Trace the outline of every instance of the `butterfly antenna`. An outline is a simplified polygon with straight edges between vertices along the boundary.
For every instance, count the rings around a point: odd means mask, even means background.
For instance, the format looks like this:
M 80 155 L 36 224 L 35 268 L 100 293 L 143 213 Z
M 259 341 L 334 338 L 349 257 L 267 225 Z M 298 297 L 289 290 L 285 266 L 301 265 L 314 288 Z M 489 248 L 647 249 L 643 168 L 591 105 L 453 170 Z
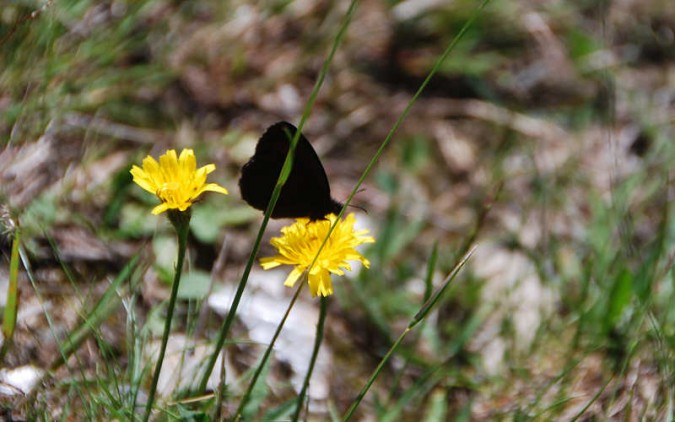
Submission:
M 358 206 L 354 205 L 350 203 L 348 206 L 356 208 L 362 211 L 366 214 L 368 214 L 368 212 L 365 208 Z M 355 193 L 357 194 L 365 191 L 367 189 L 365 188 L 361 188 Z
M 366 214 L 368 214 L 368 212 L 365 208 L 351 204 L 350 204 L 347 206 L 356 208 L 362 211 Z

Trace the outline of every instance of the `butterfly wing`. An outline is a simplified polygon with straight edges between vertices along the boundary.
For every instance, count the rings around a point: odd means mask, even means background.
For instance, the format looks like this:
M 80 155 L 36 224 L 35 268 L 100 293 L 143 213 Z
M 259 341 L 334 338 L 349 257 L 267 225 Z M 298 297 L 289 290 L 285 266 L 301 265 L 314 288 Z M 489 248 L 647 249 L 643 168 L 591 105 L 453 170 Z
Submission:
M 295 152 L 292 171 L 282 190 L 272 215 L 273 218 L 287 218 L 308 217 L 313 220 L 321 219 L 328 213 L 338 213 L 343 205 L 331 198 L 329 183 L 324 169 L 312 146 L 301 133 Z M 280 173 L 290 145 L 290 140 L 298 130 L 292 125 L 283 121 L 270 126 L 259 140 L 253 157 L 244 165 L 239 183 L 242 198 L 253 207 L 265 211 Z

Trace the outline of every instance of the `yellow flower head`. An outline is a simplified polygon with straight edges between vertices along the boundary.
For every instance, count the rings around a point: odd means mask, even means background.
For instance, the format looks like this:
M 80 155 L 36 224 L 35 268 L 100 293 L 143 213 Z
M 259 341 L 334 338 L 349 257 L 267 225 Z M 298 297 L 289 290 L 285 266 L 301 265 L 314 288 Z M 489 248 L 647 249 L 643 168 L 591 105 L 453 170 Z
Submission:
M 278 251 L 278 255 L 261 259 L 261 265 L 265 270 L 286 264 L 295 266 L 285 281 L 285 286 L 292 287 L 304 272 L 312 263 L 331 226 L 338 218 L 333 214 L 329 214 L 325 220 L 310 221 L 306 218 L 298 218 L 294 224 L 281 228 L 282 236 L 271 239 L 271 243 Z M 369 267 L 369 261 L 354 248 L 360 244 L 376 242 L 374 238 L 366 235 L 368 230 L 354 231 L 355 216 L 350 213 L 344 220 L 339 222 L 333 231 L 308 275 L 308 280 L 312 296 L 330 296 L 333 292 L 330 274 L 344 275 L 343 269 L 352 270 L 347 260 L 354 260 L 361 261 L 365 267 Z
M 182 212 L 189 208 L 204 191 L 211 191 L 225 194 L 229 193 L 226 189 L 214 183 L 206 183 L 207 175 L 215 170 L 215 164 L 209 164 L 197 169 L 195 156 L 192 149 L 184 149 L 178 158 L 176 151 L 172 149 L 159 157 L 159 164 L 153 157 L 148 156 L 143 160 L 142 167 L 132 166 L 131 172 L 134 182 L 147 191 L 154 194 L 160 199 L 161 203 L 153 209 L 152 213 L 156 215 L 171 209 L 176 209 Z

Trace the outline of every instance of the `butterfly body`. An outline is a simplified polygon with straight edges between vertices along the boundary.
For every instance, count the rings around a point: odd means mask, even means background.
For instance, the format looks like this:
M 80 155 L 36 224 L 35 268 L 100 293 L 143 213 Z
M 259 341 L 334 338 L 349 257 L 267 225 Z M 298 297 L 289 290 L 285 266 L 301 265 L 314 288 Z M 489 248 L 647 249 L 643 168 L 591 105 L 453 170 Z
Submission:
M 272 213 L 271 218 L 295 218 L 306 217 L 312 220 L 319 220 L 331 213 L 338 214 L 343 205 L 331 197 L 329 183 L 324 169 L 314 149 L 306 138 L 300 134 L 293 159 L 293 166 L 290 174 L 281 191 L 280 196 Z M 298 130 L 292 124 L 283 121 L 270 126 L 259 140 L 253 157 L 243 166 L 239 185 L 242 197 L 251 206 L 260 210 L 266 210 L 290 146 L 290 141 Z

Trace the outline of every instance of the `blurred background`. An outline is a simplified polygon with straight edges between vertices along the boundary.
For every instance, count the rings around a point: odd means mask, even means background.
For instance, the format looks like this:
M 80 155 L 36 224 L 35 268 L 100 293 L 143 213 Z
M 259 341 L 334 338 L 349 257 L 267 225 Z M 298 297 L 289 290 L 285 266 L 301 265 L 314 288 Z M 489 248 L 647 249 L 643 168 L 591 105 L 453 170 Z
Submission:
M 573 420 L 664 420 L 673 413 L 675 354 L 673 172 L 675 161 L 675 8 L 666 0 L 492 2 L 479 15 L 422 94 L 354 200 L 360 227 L 368 228 L 378 241 L 361 249 L 372 268 L 333 280 L 337 294 L 330 300 L 326 337 L 311 391 L 310 420 L 343 413 L 393 341 L 471 243 L 478 247 L 437 308 L 386 367 L 357 413 L 357 420 Z M 21 415 L 31 406 L 53 417 L 77 416 L 69 402 L 108 403 L 101 386 L 85 380 L 121 379 L 130 365 L 129 321 L 138 321 L 149 345 L 162 326 L 162 305 L 168 298 L 176 245 L 167 219 L 149 215 L 156 199 L 131 183 L 129 167 L 168 149 L 194 148 L 199 165 L 217 164 L 210 180 L 230 189 L 230 196 L 208 195 L 194 209 L 188 267 L 174 330 L 197 342 L 214 338 L 249 255 L 262 215 L 241 201 L 236 180 L 265 128 L 281 119 L 297 124 L 348 7 L 347 1 L 172 1 L 0 0 L 0 195 L 5 230 L 19 221 L 33 276 L 20 272 L 19 326 L 4 368 L 28 366 L 45 369 L 59 352 L 55 338 L 63 338 L 133 256 L 141 255 L 140 281 L 121 293 L 126 300 L 79 350 L 77 363 L 61 370 L 30 405 L 15 395 L 2 396 L 3 408 Z M 345 200 L 371 158 L 444 49 L 480 5 L 474 0 L 367 0 L 359 4 L 303 131 L 323 161 L 335 199 Z M 289 269 L 253 272 L 228 351 L 228 380 L 235 382 L 255 365 L 293 291 L 281 287 Z M 305 290 L 276 352 L 259 403 L 258 418 L 294 397 L 304 375 L 314 336 L 318 303 Z M 10 242 L 1 237 L 0 296 L 6 298 Z M 289 221 L 275 221 L 267 228 L 267 240 Z M 259 257 L 275 253 L 265 245 Z

